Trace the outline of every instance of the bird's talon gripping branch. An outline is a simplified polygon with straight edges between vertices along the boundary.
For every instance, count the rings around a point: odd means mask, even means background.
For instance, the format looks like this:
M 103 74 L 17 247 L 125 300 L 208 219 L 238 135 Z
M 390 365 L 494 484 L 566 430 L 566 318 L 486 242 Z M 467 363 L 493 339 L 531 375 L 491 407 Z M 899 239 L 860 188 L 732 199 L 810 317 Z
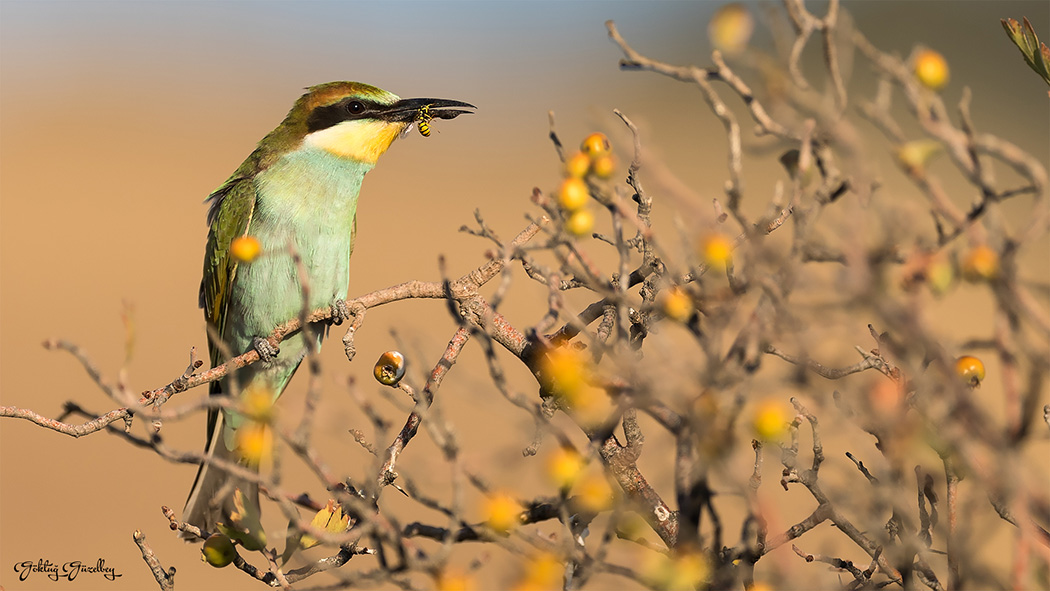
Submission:
M 273 360 L 278 355 L 280 351 L 279 347 L 272 345 L 266 338 L 260 337 L 254 337 L 252 343 L 253 348 L 259 355 L 261 361 L 266 362 Z
M 345 300 L 341 299 L 337 299 L 331 306 L 331 316 L 329 320 L 332 325 L 342 325 L 343 321 L 351 317 L 352 315 L 350 308 Z

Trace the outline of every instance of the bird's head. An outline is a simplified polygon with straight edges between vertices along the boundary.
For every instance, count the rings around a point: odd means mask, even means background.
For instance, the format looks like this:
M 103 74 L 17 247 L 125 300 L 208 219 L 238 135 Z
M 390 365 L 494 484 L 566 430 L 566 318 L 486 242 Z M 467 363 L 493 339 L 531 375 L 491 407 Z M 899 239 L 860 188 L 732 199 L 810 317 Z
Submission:
M 408 129 L 409 125 L 418 119 L 421 108 L 428 107 L 427 114 L 430 118 L 451 119 L 461 114 L 471 113 L 474 106 L 461 101 L 429 98 L 404 99 L 376 87 L 356 82 L 332 82 L 312 87 L 298 100 L 283 125 L 296 128 L 305 144 L 325 150 L 338 156 L 372 164 L 387 150 L 393 141 Z

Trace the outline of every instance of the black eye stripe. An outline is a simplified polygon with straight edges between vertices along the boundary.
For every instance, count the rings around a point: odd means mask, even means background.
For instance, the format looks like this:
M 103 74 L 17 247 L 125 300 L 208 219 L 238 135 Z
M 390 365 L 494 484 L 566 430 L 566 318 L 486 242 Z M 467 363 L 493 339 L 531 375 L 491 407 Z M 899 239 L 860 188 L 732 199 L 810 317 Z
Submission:
M 308 132 L 314 132 L 334 126 L 343 121 L 374 117 L 381 111 L 382 105 L 365 99 L 347 98 L 335 103 L 314 109 L 307 121 Z

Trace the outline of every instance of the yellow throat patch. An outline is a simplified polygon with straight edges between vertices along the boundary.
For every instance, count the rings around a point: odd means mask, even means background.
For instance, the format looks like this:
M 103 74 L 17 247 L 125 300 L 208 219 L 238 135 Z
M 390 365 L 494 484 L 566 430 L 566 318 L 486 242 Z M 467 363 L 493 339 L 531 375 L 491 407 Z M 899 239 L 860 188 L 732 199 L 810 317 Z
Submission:
M 323 149 L 339 157 L 375 164 L 378 159 L 404 130 L 407 124 L 403 123 L 374 120 L 351 120 L 308 134 L 305 138 L 306 144 Z

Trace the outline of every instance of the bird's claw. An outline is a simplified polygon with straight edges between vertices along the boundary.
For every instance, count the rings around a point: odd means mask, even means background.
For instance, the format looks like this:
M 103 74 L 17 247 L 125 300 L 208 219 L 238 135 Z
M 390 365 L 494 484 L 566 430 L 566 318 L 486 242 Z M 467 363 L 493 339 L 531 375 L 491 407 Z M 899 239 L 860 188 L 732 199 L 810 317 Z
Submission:
M 259 337 L 254 337 L 252 344 L 253 348 L 259 355 L 261 361 L 270 361 L 278 355 L 280 351 L 279 347 L 270 344 L 267 338 Z
M 352 315 L 349 307 L 346 301 L 338 298 L 331 306 L 331 315 L 329 320 L 331 324 L 337 326 L 342 324 L 344 320 L 348 319 Z

